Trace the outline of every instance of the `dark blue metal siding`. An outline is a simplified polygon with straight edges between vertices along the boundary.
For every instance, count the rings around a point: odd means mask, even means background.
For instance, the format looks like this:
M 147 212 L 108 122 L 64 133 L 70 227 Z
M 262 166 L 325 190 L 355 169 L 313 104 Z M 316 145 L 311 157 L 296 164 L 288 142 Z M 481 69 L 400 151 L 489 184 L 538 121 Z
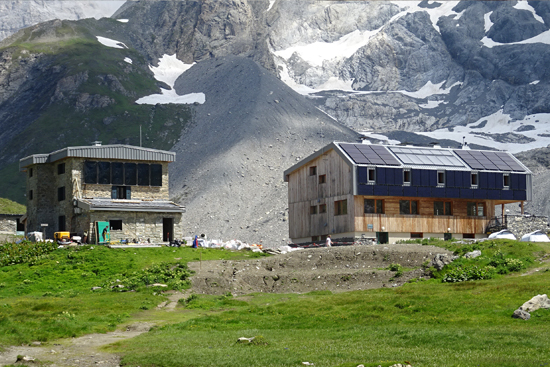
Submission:
M 358 185 L 358 195 L 367 195 L 372 196 L 373 194 L 373 185 L 369 185 L 362 184 Z
M 513 197 L 514 195 L 514 200 L 526 200 L 526 191 L 516 190 L 512 191 L 514 192 Z
M 368 178 L 367 173 L 368 175 L 368 171 L 367 167 L 358 167 L 357 169 L 358 183 L 367 183 Z
M 389 195 L 392 196 L 403 196 L 403 191 L 404 193 L 403 186 L 399 186 L 395 185 L 393 186 L 389 186 L 388 191 Z
M 418 197 L 431 197 L 431 188 L 429 187 L 418 187 L 417 193 Z
M 403 196 L 409 196 L 414 197 L 418 196 L 418 194 L 417 187 L 411 186 L 405 186 L 403 189 Z
M 388 196 L 388 186 L 376 185 L 375 184 L 373 191 L 373 195 L 378 196 Z
M 501 198 L 501 190 L 488 190 L 488 194 L 487 198 L 491 200 L 500 200 Z
M 460 198 L 460 189 L 456 188 L 447 188 L 445 194 L 447 198 Z
M 514 191 L 512 190 L 503 190 L 499 193 L 501 194 L 501 199 L 504 200 L 513 200 L 514 196 Z
M 423 170 L 413 169 L 411 171 L 411 185 L 414 186 L 421 186 L 421 171 Z
M 461 188 L 460 191 L 460 198 L 467 199 L 469 199 L 473 198 L 473 191 L 475 190 L 469 189 L 465 189 Z
M 441 198 L 445 198 L 446 196 L 446 192 L 445 188 L 441 188 L 433 187 L 435 188 L 431 188 L 431 195 L 432 197 Z
M 379 185 L 384 185 L 388 184 L 386 182 L 385 168 L 381 167 L 376 167 L 376 184 Z

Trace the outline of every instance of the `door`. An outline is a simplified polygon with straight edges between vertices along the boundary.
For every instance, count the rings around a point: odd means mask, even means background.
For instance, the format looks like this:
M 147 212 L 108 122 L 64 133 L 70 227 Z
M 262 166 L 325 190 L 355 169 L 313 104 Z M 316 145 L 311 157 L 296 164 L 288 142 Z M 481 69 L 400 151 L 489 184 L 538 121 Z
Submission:
M 163 218 L 163 242 L 169 242 L 173 240 L 173 218 Z
M 388 244 L 389 240 L 389 236 L 388 232 L 376 232 L 376 239 L 378 244 Z

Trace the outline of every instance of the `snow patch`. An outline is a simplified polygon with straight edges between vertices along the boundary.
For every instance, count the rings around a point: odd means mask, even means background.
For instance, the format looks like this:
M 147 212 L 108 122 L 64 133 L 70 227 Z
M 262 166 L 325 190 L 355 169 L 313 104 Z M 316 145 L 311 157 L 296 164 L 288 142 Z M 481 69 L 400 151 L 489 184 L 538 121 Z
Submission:
M 437 107 L 442 103 L 444 103 L 444 101 L 435 101 L 431 100 L 424 104 L 419 104 L 419 107 L 427 109 L 432 109 Z
M 124 23 L 128 23 L 129 19 L 115 19 L 119 22 Z
M 458 15 L 460 14 L 452 10 L 460 1 L 441 1 L 436 3 L 442 4 L 440 6 L 431 9 L 419 7 L 420 1 L 390 1 L 402 8 L 406 9 L 404 11 L 396 15 L 389 21 L 392 22 L 401 17 L 407 14 L 416 12 L 423 11 L 427 12 L 430 17 L 433 27 L 439 32 L 441 31 L 437 25 L 438 20 L 443 16 Z
M 391 139 L 384 135 L 373 133 L 369 131 L 358 131 L 358 133 L 368 138 L 376 139 L 381 141 L 385 141 L 387 144 L 392 145 L 397 145 L 401 143 L 400 141 Z
M 267 8 L 266 12 L 269 12 L 271 8 L 272 8 L 276 1 L 277 0 L 270 0 L 269 3 L 268 10 Z
M 436 139 L 449 139 L 461 143 L 463 138 L 470 144 L 477 144 L 486 146 L 515 153 L 548 146 L 550 143 L 550 113 L 545 113 L 530 115 L 526 116 L 523 120 L 518 120 L 512 121 L 509 115 L 503 113 L 502 109 L 493 114 L 482 118 L 465 126 L 455 126 L 451 132 L 447 128 L 437 130 L 430 132 L 418 132 L 418 134 L 430 137 Z M 503 143 L 494 140 L 490 135 L 495 134 L 513 133 L 525 136 L 536 140 L 529 143 Z M 521 132 L 514 131 L 523 125 L 532 125 L 535 129 Z M 484 121 L 487 123 L 481 128 L 472 128 L 479 125 Z M 480 135 L 475 133 L 483 133 L 489 135 Z M 541 134 L 549 136 L 540 136 Z
M 526 10 L 531 12 L 536 20 L 544 24 L 544 21 L 542 17 L 537 14 L 534 8 L 530 5 L 529 5 L 528 1 L 522 0 L 521 1 L 517 1 L 517 3 L 512 7 L 519 10 Z
M 161 94 L 156 94 L 143 97 L 136 101 L 137 104 L 166 104 L 170 103 L 179 104 L 191 104 L 196 103 L 203 104 L 205 101 L 205 93 L 194 93 L 183 95 L 178 95 L 174 89 L 174 84 L 177 78 L 194 65 L 195 64 L 186 64 L 176 58 L 176 54 L 172 55 L 164 55 L 159 61 L 158 67 L 148 66 L 153 73 L 156 80 L 161 81 L 169 85 L 171 89 L 167 90 L 161 87 Z
M 490 17 L 493 12 L 492 10 L 491 12 L 484 14 L 484 28 L 486 34 L 494 24 L 491 20 Z
M 534 81 L 528 84 L 534 85 L 538 84 L 540 81 L 541 80 L 536 80 Z
M 103 37 L 97 36 L 96 37 L 98 41 L 99 42 L 105 46 L 113 48 L 123 49 L 124 48 L 128 48 L 124 43 L 111 39 Z
M 126 62 L 130 64 L 134 63 L 133 62 L 132 59 L 128 58 L 129 57 L 125 57 L 124 60 Z

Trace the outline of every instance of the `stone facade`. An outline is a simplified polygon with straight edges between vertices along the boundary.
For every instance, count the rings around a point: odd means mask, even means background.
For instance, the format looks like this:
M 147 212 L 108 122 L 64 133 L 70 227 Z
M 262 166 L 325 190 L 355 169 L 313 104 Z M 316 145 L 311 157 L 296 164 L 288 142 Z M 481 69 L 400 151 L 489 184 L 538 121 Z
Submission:
M 95 240 L 94 223 L 98 221 L 122 221 L 122 230 L 113 230 L 111 234 L 111 241 L 140 239 L 158 243 L 163 241 L 163 235 L 164 223 L 170 222 L 174 224 L 169 238 L 181 238 L 183 231 L 181 217 L 181 212 L 138 211 L 134 212 L 128 209 L 116 210 L 101 209 L 88 211 L 76 207 L 75 200 L 80 199 L 110 199 L 114 185 L 98 184 L 85 184 L 84 179 L 84 161 L 160 164 L 162 168 L 162 181 L 161 186 L 120 185 L 130 188 L 132 202 L 141 200 L 150 201 L 169 201 L 169 180 L 168 165 L 169 161 L 143 160 L 132 160 L 101 158 L 89 158 L 77 157 L 68 155 L 52 162 L 30 164 L 25 166 L 27 177 L 27 232 L 45 230 L 46 238 L 53 238 L 53 233 L 62 230 L 82 236 L 87 232 L 90 244 Z M 129 150 L 142 148 L 128 147 Z M 115 199 L 122 203 L 124 199 Z M 47 224 L 45 228 L 41 226 Z
M 13 215 L 4 215 L 0 214 L 0 233 L 7 233 L 14 234 L 17 230 L 17 218 L 21 216 Z

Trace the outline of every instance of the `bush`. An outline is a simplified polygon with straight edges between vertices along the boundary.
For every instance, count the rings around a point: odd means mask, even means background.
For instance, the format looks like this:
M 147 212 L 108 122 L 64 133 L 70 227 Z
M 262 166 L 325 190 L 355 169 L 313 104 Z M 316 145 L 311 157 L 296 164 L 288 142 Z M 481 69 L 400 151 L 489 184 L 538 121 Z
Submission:
M 444 282 L 448 282 L 450 283 L 467 281 L 474 280 L 490 279 L 494 277 L 495 272 L 495 268 L 491 266 L 482 267 L 475 265 L 463 265 L 455 268 L 446 273 L 442 280 Z
M 57 242 L 39 242 L 35 243 L 28 241 L 23 241 L 19 243 L 6 243 L 0 247 L 0 266 L 5 266 L 23 263 L 29 263 L 33 264 L 37 261 L 45 258 L 52 252 L 58 248 Z
M 141 287 L 148 286 L 152 284 L 159 283 L 166 284 L 169 289 L 181 289 L 189 287 L 189 278 L 191 273 L 188 269 L 186 265 L 162 263 L 160 264 L 156 264 L 148 268 L 138 271 L 132 273 L 128 276 L 119 275 L 115 276 L 115 280 L 111 280 L 103 284 L 102 288 L 109 288 L 115 291 L 121 291 L 136 290 Z

